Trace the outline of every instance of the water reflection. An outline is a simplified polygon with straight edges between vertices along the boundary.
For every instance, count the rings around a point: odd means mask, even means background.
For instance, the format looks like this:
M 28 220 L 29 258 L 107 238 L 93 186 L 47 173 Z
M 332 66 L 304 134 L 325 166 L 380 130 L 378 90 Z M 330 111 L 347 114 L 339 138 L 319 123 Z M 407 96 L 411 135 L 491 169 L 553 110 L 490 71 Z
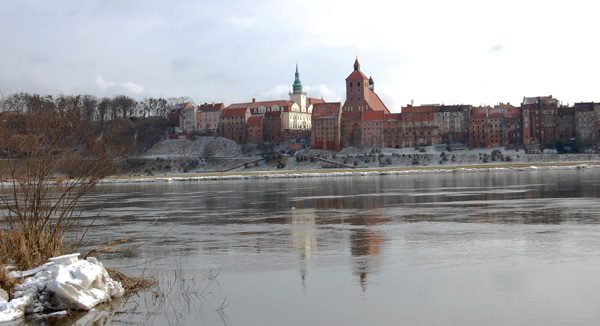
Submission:
M 90 234 L 97 241 L 133 234 L 159 217 L 135 243 L 143 245 L 136 255 L 106 258 L 116 264 L 152 257 L 161 257 L 158 268 L 168 271 L 172 266 L 171 256 L 183 257 L 187 267 L 193 269 L 218 268 L 222 270 L 221 297 L 229 298 L 228 314 L 234 324 L 295 324 L 285 316 L 302 315 L 307 324 L 323 324 L 323 320 L 337 321 L 322 305 L 330 305 L 334 311 L 352 311 L 365 318 L 346 321 L 350 324 L 391 324 L 399 320 L 412 324 L 429 324 L 420 321 L 434 304 L 437 310 L 452 306 L 462 324 L 491 324 L 485 318 L 486 308 L 473 311 L 483 296 L 490 306 L 510 305 L 512 300 L 494 301 L 499 290 L 516 297 L 531 289 L 513 284 L 530 284 L 534 278 L 541 287 L 548 284 L 539 281 L 540 273 L 549 269 L 544 264 L 582 261 L 593 271 L 600 270 L 589 262 L 600 250 L 596 227 L 600 221 L 600 171 L 581 170 L 366 177 L 298 179 L 103 186 L 83 204 L 89 209 L 104 207 Z M 453 298 L 464 297 L 471 307 L 457 305 Z M 375 315 L 367 308 L 374 305 L 382 307 L 382 315 Z M 466 321 L 459 316 L 480 316 L 479 323 Z M 581 265 L 569 271 L 586 279 L 587 275 L 579 275 Z M 544 292 L 549 299 L 563 294 Z M 600 304 L 600 296 L 589 300 Z M 553 312 L 533 305 L 548 314 Z
M 312 252 L 314 248 L 316 248 L 317 243 L 316 234 L 316 226 L 315 222 L 316 218 L 315 210 L 306 208 L 307 209 L 298 209 L 292 210 L 291 224 L 294 226 L 292 234 L 294 248 L 298 254 L 300 278 L 303 288 L 306 288 L 306 281 L 308 266 L 312 257 Z

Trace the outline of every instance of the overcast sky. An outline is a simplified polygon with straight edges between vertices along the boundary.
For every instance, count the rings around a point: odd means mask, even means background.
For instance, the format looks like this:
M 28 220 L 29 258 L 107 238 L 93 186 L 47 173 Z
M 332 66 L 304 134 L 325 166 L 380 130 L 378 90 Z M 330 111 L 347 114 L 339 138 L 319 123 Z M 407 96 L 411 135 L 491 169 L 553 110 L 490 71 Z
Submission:
M 49 0 L 45 1 L 3 0 L 0 5 L 0 88 L 4 93 L 22 91 L 49 94 L 93 94 L 99 96 L 124 94 L 140 98 L 150 96 L 190 96 L 197 102 L 232 102 L 286 98 L 292 83 L 295 64 L 299 64 L 302 82 L 309 95 L 332 101 L 345 99 L 344 80 L 351 71 L 354 58 L 357 54 L 363 71 L 374 78 L 376 91 L 392 111 L 397 112 L 408 103 L 489 104 L 500 102 L 520 103 L 523 96 L 552 95 L 565 103 L 600 100 L 600 51 L 598 15 L 598 1 L 538 1 L 522 0 L 482 1 L 452 0 L 387 1 L 323 0 L 207 1 Z

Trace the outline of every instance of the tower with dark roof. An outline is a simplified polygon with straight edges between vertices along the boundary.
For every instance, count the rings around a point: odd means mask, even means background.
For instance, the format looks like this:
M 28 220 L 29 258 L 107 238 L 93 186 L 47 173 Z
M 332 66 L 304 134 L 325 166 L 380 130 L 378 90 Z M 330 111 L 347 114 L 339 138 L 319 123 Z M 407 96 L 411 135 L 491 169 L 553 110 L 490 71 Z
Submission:
M 307 99 L 306 94 L 307 93 L 303 92 L 303 87 L 300 80 L 298 66 L 296 63 L 295 79 L 294 82 L 292 86 L 292 92 L 288 95 L 290 95 L 290 100 L 296 103 L 301 109 L 301 111 L 305 111 L 307 106 Z
M 299 77 L 298 65 L 296 63 L 295 79 L 293 85 L 293 94 L 298 94 L 302 93 L 303 88 Z
M 342 111 L 351 112 L 382 111 L 389 114 L 389 111 L 385 105 L 374 91 L 374 83 L 372 79 L 367 77 L 360 69 L 360 64 L 357 58 L 356 58 L 353 66 L 354 68 L 353 72 L 346 78 L 346 100 Z

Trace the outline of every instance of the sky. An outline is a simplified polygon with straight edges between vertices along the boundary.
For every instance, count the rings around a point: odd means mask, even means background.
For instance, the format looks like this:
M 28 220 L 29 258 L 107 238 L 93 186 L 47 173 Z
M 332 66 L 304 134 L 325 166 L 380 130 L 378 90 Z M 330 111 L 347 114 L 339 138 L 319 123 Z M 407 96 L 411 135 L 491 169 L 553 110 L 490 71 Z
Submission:
M 295 65 L 299 65 L 301 81 L 308 96 L 343 102 L 345 98 L 345 78 L 352 72 L 354 59 L 357 55 L 363 72 L 375 80 L 375 89 L 391 111 L 398 112 L 408 104 L 457 104 L 492 105 L 501 102 L 520 103 L 524 96 L 552 95 L 566 104 L 583 101 L 600 101 L 600 69 L 597 15 L 600 5 L 598 1 L 471 0 L 368 1 L 346 0 L 261 0 L 162 1 L 154 0 L 2 0 L 0 6 L 0 90 L 4 94 L 22 92 L 49 94 L 92 94 L 98 96 L 128 95 L 136 98 L 190 96 L 196 103 L 213 102 L 229 103 L 256 100 L 286 99 L 293 82 Z

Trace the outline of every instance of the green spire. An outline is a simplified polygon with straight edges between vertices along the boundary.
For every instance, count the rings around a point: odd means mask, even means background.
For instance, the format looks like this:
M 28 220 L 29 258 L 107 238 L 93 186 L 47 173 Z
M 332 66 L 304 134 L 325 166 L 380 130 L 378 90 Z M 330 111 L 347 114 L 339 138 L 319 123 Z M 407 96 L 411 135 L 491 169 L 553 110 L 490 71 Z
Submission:
M 293 85 L 293 94 L 298 94 L 302 93 L 302 85 L 300 81 L 298 69 L 298 65 L 296 63 L 295 79 Z

